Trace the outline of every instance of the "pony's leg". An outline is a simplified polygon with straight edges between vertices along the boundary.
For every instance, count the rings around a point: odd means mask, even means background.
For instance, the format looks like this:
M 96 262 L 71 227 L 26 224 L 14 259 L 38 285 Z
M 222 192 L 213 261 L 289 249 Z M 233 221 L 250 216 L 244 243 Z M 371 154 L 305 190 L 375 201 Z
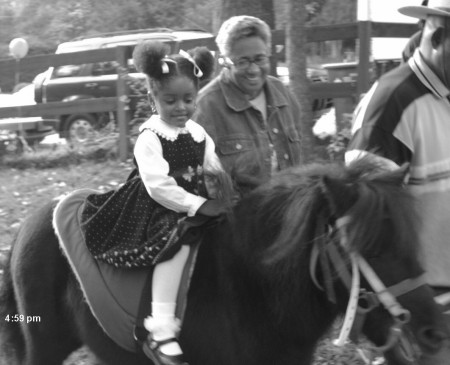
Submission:
M 13 248 L 11 259 L 12 279 L 16 297 L 18 314 L 24 320 L 19 322 L 24 339 L 24 346 L 23 365 L 61 365 L 70 353 L 77 349 L 81 344 L 71 322 L 72 318 L 65 300 L 66 287 L 70 273 L 70 269 L 59 248 L 59 244 L 52 227 L 52 212 L 53 208 L 50 204 L 45 206 L 27 219 L 22 225 Z
M 7 319 L 10 315 L 18 312 L 15 298 L 10 269 L 10 254 L 8 254 L 8 258 L 4 267 L 4 272 L 2 276 L 0 274 L 0 318 L 2 322 L 0 326 L 0 365 L 7 365 L 16 364 L 21 362 L 21 357 L 24 352 L 24 343 L 22 334 L 18 325 Z

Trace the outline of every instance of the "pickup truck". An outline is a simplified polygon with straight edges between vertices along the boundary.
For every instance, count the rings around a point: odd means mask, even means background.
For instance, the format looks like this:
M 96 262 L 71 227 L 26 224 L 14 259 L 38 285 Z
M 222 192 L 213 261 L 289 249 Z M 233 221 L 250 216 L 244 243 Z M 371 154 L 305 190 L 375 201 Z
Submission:
M 87 64 L 67 65 L 56 67 L 51 67 L 46 71 L 36 77 L 33 82 L 35 86 L 35 102 L 40 103 L 46 103 L 116 96 L 116 84 L 118 76 L 117 65 L 116 61 L 107 61 Z M 208 42 L 214 46 L 214 36 L 210 33 L 200 30 L 174 30 L 163 28 L 150 29 L 102 34 L 91 38 L 81 38 L 60 44 L 56 50 L 56 54 L 90 50 L 123 45 L 134 45 L 143 40 L 157 40 L 169 43 L 173 48 L 182 47 L 185 43 L 187 48 L 192 48 L 198 45 L 203 45 Z M 96 131 L 101 129 L 114 119 L 114 113 L 87 113 L 82 110 L 74 114 L 56 116 L 59 122 L 57 128 L 60 137 L 68 139 L 70 143 L 75 144 L 84 143 L 92 138 Z M 132 60 L 129 60 L 129 76 L 138 83 L 143 85 L 144 75 L 136 72 L 132 64 Z M 140 96 L 131 99 L 130 108 L 133 116 L 137 104 L 147 96 L 145 92 Z
M 10 118 L 0 118 L 0 155 L 6 153 L 20 153 L 26 146 L 31 146 L 42 141 L 48 135 L 55 133 L 54 128 L 58 123 L 56 119 L 37 117 L 14 117 Z M 0 107 L 5 107 L 25 105 L 31 105 L 35 104 L 34 99 L 34 86 L 31 84 L 24 87 L 15 93 L 11 94 L 5 93 L 0 93 Z

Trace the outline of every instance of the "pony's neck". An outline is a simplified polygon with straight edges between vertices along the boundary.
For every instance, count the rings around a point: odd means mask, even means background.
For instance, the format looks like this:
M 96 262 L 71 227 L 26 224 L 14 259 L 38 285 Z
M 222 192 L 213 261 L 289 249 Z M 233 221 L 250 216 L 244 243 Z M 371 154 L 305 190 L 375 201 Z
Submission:
M 221 232 L 216 235 L 222 238 L 213 249 L 214 260 L 218 268 L 218 281 L 217 286 L 223 301 L 234 315 L 237 320 L 245 318 L 245 322 L 254 326 L 263 327 L 266 333 L 277 334 L 280 338 L 291 337 L 290 342 L 296 338 L 300 341 L 306 338 L 313 338 L 315 331 L 319 337 L 332 321 L 336 314 L 322 292 L 315 287 L 309 276 L 309 251 L 305 249 L 296 261 L 281 262 L 277 265 L 269 265 L 264 259 L 267 248 L 273 239 L 266 231 L 263 224 L 254 226 L 256 232 L 246 225 L 248 220 L 242 219 L 235 219 L 220 228 Z M 260 323 L 263 317 L 264 325 Z

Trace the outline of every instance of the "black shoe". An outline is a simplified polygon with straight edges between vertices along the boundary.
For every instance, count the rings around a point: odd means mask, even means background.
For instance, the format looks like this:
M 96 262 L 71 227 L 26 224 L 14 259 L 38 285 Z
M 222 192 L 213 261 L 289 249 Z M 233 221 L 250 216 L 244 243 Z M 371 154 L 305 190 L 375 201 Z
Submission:
M 153 361 L 155 365 L 190 365 L 183 360 L 183 355 L 168 355 L 163 353 L 160 348 L 163 345 L 173 342 L 177 342 L 177 338 L 171 338 L 159 341 L 157 341 L 151 338 L 150 334 L 148 338 L 144 343 L 143 348 L 143 353 Z

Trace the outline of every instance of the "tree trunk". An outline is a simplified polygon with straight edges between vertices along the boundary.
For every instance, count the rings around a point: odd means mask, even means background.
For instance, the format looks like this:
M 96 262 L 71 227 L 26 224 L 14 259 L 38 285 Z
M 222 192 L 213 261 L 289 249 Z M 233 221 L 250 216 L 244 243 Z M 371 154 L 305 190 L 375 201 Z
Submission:
M 213 28 L 215 33 L 217 32 L 223 22 L 232 16 L 241 15 L 246 15 L 258 17 L 267 23 L 271 29 L 275 29 L 275 17 L 273 4 L 273 0 L 222 0 L 219 5 L 214 16 Z
M 313 118 L 309 88 L 309 81 L 307 77 L 307 69 L 306 46 L 307 42 L 305 28 L 307 13 L 305 10 L 306 0 L 288 0 L 287 8 L 286 39 L 286 55 L 289 72 L 290 88 L 299 101 L 301 108 L 300 120 L 302 132 L 302 144 L 303 162 L 309 162 L 315 159 L 315 140 L 312 132 L 313 122 Z

